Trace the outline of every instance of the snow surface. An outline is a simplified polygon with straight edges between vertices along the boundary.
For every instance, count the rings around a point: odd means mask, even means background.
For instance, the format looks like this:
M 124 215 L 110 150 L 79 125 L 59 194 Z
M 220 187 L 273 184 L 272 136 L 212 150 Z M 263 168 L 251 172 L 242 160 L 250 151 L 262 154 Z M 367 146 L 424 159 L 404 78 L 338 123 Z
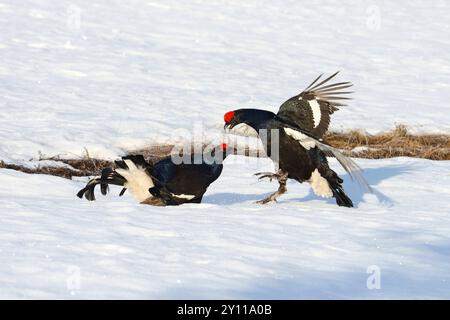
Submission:
M 0 0 L 0 160 L 30 167 L 59 164 L 54 161 L 37 161 L 43 157 L 59 156 L 73 158 L 85 155 L 110 159 L 149 144 L 201 138 L 221 138 L 222 114 L 230 109 L 258 107 L 275 111 L 280 103 L 300 91 L 319 74 L 343 70 L 339 79 L 355 82 L 354 101 L 333 116 L 332 130 L 361 128 L 373 133 L 386 130 L 399 123 L 408 125 L 415 132 L 450 132 L 450 116 L 447 103 L 450 99 L 450 30 L 448 1 L 307 1 L 159 1 L 153 0 L 105 1 Z M 318 199 L 307 184 L 288 183 L 289 192 L 276 204 L 263 206 L 253 203 L 276 189 L 276 183 L 258 182 L 252 173 L 273 169 L 270 160 L 236 156 L 227 158 L 222 176 L 208 191 L 203 204 L 164 208 L 139 205 L 127 194 L 119 199 L 119 189 L 93 203 L 75 197 L 88 178 L 72 180 L 0 169 L 0 298 L 450 298 L 450 163 L 404 158 L 384 160 L 358 160 L 376 194 L 361 194 L 342 171 L 346 189 L 358 208 L 338 208 L 332 199 Z M 368 290 L 367 271 L 380 270 L 381 289 Z
M 345 187 L 357 206 L 353 209 L 337 207 L 332 199 L 327 200 L 316 198 L 307 184 L 289 183 L 287 195 L 283 196 L 278 204 L 264 206 L 253 203 L 277 188 L 275 183 L 260 182 L 251 174 L 257 171 L 273 169 L 270 160 L 232 156 L 226 159 L 223 175 L 208 190 L 203 203 L 164 208 L 139 205 L 127 194 L 119 198 L 120 187 L 111 188 L 112 194 L 92 202 L 76 198 L 75 194 L 86 181 L 72 181 L 44 175 L 30 175 L 4 169 L 0 171 L 0 205 L 1 209 L 0 246 L 0 298 L 287 298 L 450 298 L 450 213 L 449 163 L 403 158 L 384 160 L 359 160 L 376 194 L 361 194 L 345 175 Z M 380 290 L 367 288 L 367 268 L 380 268 Z
M 332 130 L 360 128 L 373 132 L 390 129 L 397 123 L 407 124 L 415 131 L 449 133 L 450 115 L 448 111 L 450 72 L 450 25 L 449 20 L 450 2 L 446 1 L 338 1 L 166 1 L 144 0 L 122 1 L 100 0 L 96 1 L 0 0 L 0 159 L 11 162 L 39 158 L 39 150 L 46 156 L 62 155 L 70 157 L 83 155 L 86 147 L 92 157 L 112 158 L 147 144 L 196 135 L 214 136 L 222 126 L 222 115 L 227 110 L 244 107 L 257 107 L 276 110 L 281 103 L 304 88 L 320 73 L 342 70 L 341 79 L 355 82 L 354 102 L 333 116 Z M 193 133 L 193 127 L 203 127 L 198 133 Z

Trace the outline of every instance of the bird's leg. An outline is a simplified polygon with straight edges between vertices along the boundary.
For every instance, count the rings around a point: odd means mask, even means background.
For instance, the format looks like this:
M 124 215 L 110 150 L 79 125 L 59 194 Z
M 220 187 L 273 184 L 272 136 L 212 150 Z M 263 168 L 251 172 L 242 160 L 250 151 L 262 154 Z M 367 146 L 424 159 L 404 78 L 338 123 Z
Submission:
M 284 173 L 280 168 L 276 173 L 268 172 L 261 172 L 253 174 L 256 176 L 259 176 L 258 179 L 261 180 L 265 178 L 269 178 L 270 182 L 271 181 L 274 179 L 280 180 L 283 177 Z
M 272 180 L 273 178 L 277 179 L 279 183 L 279 187 L 277 191 L 273 193 L 264 199 L 256 202 L 262 204 L 266 204 L 272 201 L 277 201 L 276 199 L 287 191 L 286 184 L 287 183 L 288 173 L 283 172 L 280 168 L 277 173 L 273 174 L 266 174 L 262 173 L 260 174 L 265 174 L 259 178 L 259 179 L 267 177 Z

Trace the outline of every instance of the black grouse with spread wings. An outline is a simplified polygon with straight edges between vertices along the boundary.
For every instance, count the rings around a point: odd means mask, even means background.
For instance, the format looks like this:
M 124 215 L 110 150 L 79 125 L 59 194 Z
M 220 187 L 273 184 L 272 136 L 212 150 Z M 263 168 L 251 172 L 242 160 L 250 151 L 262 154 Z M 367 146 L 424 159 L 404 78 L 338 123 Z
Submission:
M 317 78 L 301 93 L 287 100 L 280 107 L 277 116 L 285 122 L 291 124 L 309 132 L 314 136 L 321 138 L 328 129 L 330 122 L 331 114 L 338 110 L 338 107 L 345 106 L 342 101 L 351 99 L 345 95 L 353 93 L 345 90 L 353 85 L 349 82 L 343 82 L 326 84 L 338 74 L 338 71 L 329 77 L 321 81 L 322 74 Z
M 339 206 L 353 207 L 353 203 L 345 193 L 342 185 L 343 181 L 329 166 L 327 157 L 335 157 L 352 178 L 356 179 L 360 184 L 370 190 L 355 162 L 323 141 L 322 137 L 329 127 L 330 115 L 344 104 L 337 101 L 350 99 L 342 95 L 350 93 L 342 90 L 351 86 L 350 82 L 343 82 L 332 84 L 325 84 L 338 74 L 336 73 L 322 81 L 318 78 L 300 94 L 286 101 L 280 108 L 277 114 L 269 111 L 256 109 L 238 109 L 224 114 L 225 128 L 231 129 L 240 124 L 245 124 L 255 130 L 262 139 L 266 153 L 274 162 L 278 169 L 276 173 L 260 173 L 261 178 L 277 179 L 279 183 L 279 188 L 276 192 L 259 202 L 266 203 L 276 200 L 279 196 L 287 191 L 286 185 L 287 179 L 293 179 L 301 183 L 308 182 L 316 194 L 323 197 L 334 197 Z

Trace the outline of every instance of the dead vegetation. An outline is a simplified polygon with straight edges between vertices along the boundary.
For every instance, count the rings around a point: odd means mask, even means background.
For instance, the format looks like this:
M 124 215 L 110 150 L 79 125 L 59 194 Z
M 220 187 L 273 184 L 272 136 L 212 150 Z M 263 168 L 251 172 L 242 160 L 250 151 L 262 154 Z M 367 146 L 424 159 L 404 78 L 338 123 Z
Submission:
M 68 164 L 72 167 L 59 167 L 41 166 L 33 168 L 29 168 L 21 165 L 10 164 L 0 161 L 0 168 L 10 169 L 26 173 L 39 174 L 44 174 L 58 176 L 70 179 L 73 177 L 82 176 L 87 176 L 97 174 L 102 168 L 113 165 L 111 164 L 113 163 L 105 160 L 89 159 L 80 159 L 78 160 L 54 160 L 64 163 Z
M 326 134 L 324 138 L 329 144 L 339 149 L 346 150 L 349 155 L 356 158 L 379 159 L 397 157 L 411 157 L 428 159 L 433 160 L 450 160 L 450 135 L 416 135 L 410 134 L 405 126 L 398 126 L 391 131 L 375 135 L 371 135 L 367 133 L 353 130 L 343 133 L 337 133 L 331 132 Z M 57 167 L 45 167 L 29 168 L 14 164 L 10 164 L 0 161 L 0 168 L 4 168 L 11 169 L 28 173 L 53 175 L 68 178 L 80 176 L 89 176 L 98 174 L 102 168 L 113 166 L 112 161 L 91 158 L 86 150 L 86 155 L 79 159 L 60 159 L 59 157 L 43 158 L 40 160 L 52 160 L 61 162 L 69 166 Z M 169 155 L 173 147 L 172 145 L 155 145 L 142 150 L 136 150 L 131 154 L 143 154 L 148 161 L 154 162 Z M 248 149 L 243 153 L 248 156 L 262 156 L 255 150 Z
M 337 148 L 349 151 L 352 156 L 358 158 L 379 159 L 383 158 L 402 157 L 402 156 L 428 159 L 433 160 L 450 160 L 450 135 L 413 135 L 408 132 L 406 126 L 398 126 L 391 131 L 375 135 L 371 135 L 360 131 L 351 131 L 344 133 L 327 133 L 324 138 L 329 144 Z

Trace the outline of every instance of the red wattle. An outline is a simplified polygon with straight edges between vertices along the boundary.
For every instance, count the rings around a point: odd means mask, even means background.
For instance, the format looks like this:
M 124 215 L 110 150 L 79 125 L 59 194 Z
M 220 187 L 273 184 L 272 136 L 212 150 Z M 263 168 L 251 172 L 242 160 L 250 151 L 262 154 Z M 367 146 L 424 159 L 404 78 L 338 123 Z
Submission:
M 234 116 L 234 111 L 230 111 L 230 112 L 225 113 L 224 117 L 224 121 L 227 123 L 229 123 L 232 119 Z

